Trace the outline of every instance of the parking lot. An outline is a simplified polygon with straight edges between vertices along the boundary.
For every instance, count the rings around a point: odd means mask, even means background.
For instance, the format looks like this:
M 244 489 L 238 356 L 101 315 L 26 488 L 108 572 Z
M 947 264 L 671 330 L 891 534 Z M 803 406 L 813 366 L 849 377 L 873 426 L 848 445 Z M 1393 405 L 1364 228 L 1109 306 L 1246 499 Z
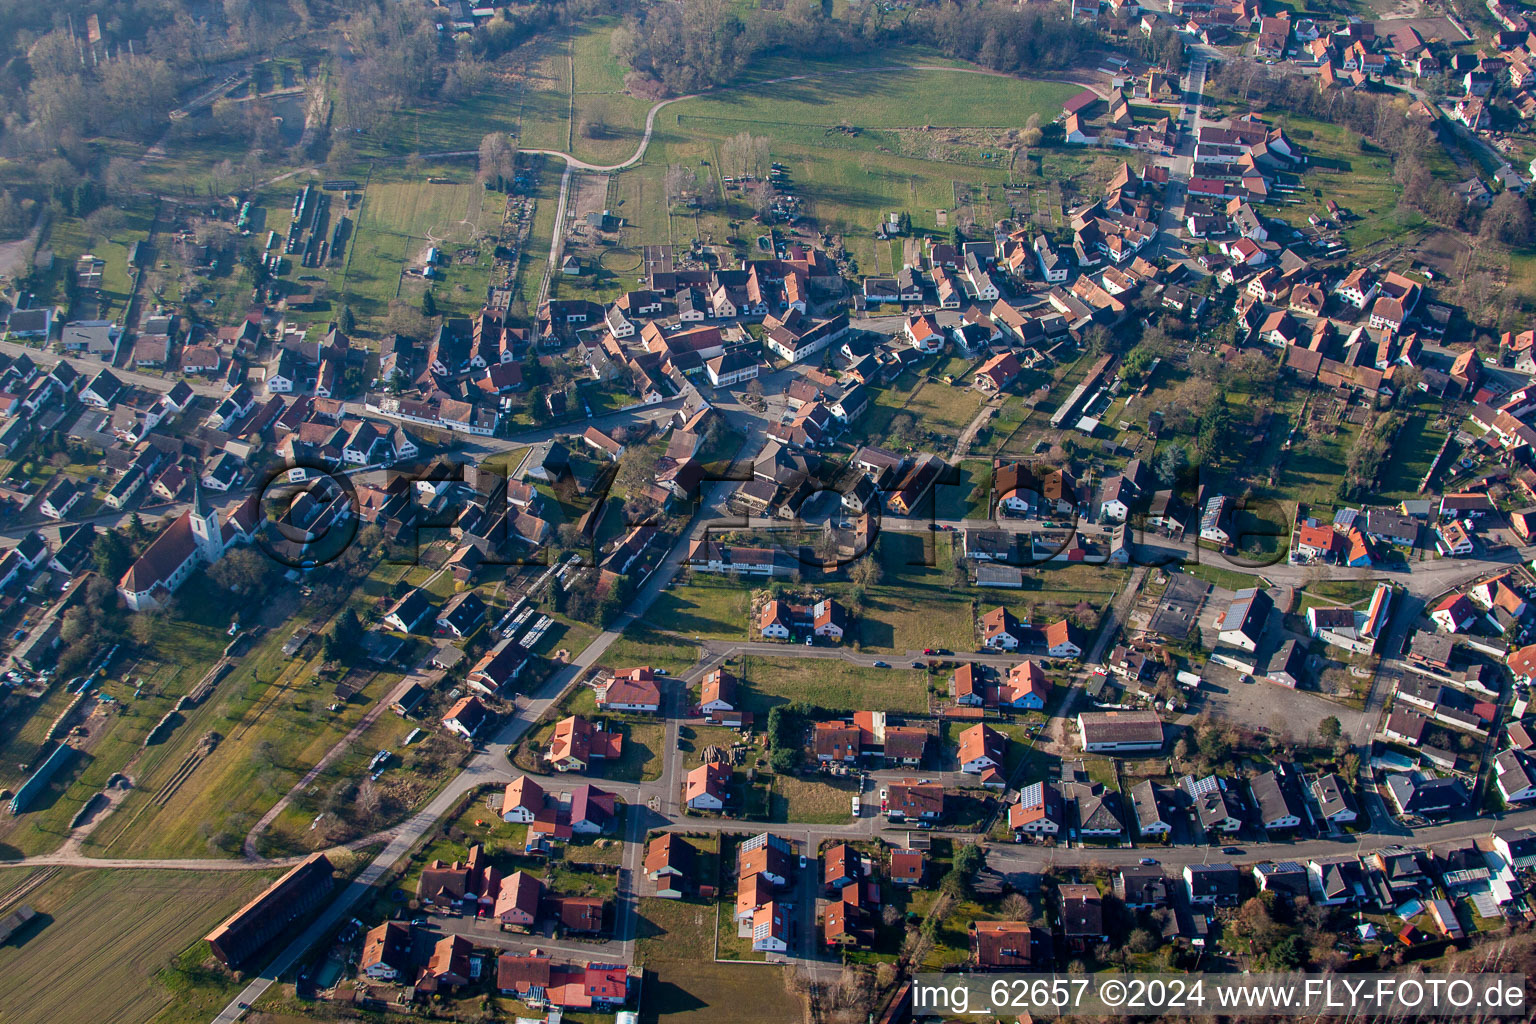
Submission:
M 1204 705 L 1194 710 L 1209 711 L 1217 720 L 1233 722 L 1255 730 L 1273 733 L 1283 730 L 1299 741 L 1316 737 L 1321 721 L 1330 716 L 1338 718 L 1347 736 L 1361 724 L 1361 713 L 1307 691 L 1297 691 L 1258 677 L 1247 683 L 1241 682 L 1242 672 L 1212 663 L 1206 666 L 1203 683 L 1200 689 Z

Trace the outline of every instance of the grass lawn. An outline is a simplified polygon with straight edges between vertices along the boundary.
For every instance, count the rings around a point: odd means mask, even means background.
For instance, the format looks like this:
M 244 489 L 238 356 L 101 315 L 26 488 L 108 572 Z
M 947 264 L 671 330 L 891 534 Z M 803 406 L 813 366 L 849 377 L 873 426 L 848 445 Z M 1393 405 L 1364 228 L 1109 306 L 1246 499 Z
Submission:
M 574 122 L 572 126 L 572 152 L 583 160 L 604 165 L 620 162 L 631 155 L 643 135 L 645 118 L 651 102 L 625 93 L 624 85 L 626 68 L 611 52 L 612 33 L 619 23 L 618 17 L 581 19 L 568 44 L 573 70 Z
M 690 962 L 707 964 L 713 957 L 713 943 L 715 912 L 715 904 L 691 900 L 675 900 L 656 898 L 643 898 L 638 901 L 636 958 L 639 963 L 652 966 L 658 961 Z
M 649 665 L 654 669 L 664 669 L 674 675 L 679 675 L 691 668 L 698 661 L 698 649 L 691 644 L 645 629 L 641 628 L 629 630 L 604 652 L 602 663 L 618 672 L 631 668 Z
M 1332 604 L 1340 604 L 1355 605 L 1368 599 L 1374 592 L 1376 585 L 1375 581 L 1367 580 L 1320 580 L 1307 583 L 1305 589 L 1307 594 L 1323 599 Z
M 514 853 L 521 854 L 525 845 L 528 825 L 503 821 L 499 813 L 503 792 L 502 786 L 490 786 L 480 792 L 459 816 L 445 821 L 439 832 L 439 837 L 430 843 L 423 860 L 462 861 L 466 859 L 469 844 L 480 843 L 488 854 Z M 465 835 L 461 843 L 445 837 L 460 831 Z
M 661 724 L 626 721 L 622 725 L 624 740 L 621 757 L 615 762 L 601 761 L 600 775 L 606 779 L 629 782 L 649 781 L 660 777 L 663 765 L 665 730 Z
M 1182 571 L 1196 578 L 1225 589 L 1238 590 L 1258 585 L 1257 577 L 1217 565 L 1207 561 L 1197 562 L 1187 562 L 1183 564 Z M 1209 552 L 1201 552 L 1201 557 L 1214 561 L 1220 559 L 1220 555 Z
M 92 854 L 124 857 L 207 856 L 236 848 L 245 830 L 356 724 L 367 708 L 394 686 L 399 676 L 380 673 L 367 680 L 363 691 L 333 711 L 331 686 L 319 678 L 319 644 L 309 643 L 296 658 L 285 658 L 280 649 L 294 629 L 307 622 L 322 627 L 330 617 L 301 606 L 297 592 L 275 597 L 266 619 L 273 625 L 202 704 L 183 712 L 185 719 L 164 742 L 142 750 L 130 771 L 136 785 L 121 805 L 92 833 L 86 845 Z M 190 691 L 229 641 L 224 630 L 232 613 L 230 602 L 195 575 L 179 594 L 182 617 L 158 619 L 149 647 L 169 662 L 187 667 L 163 688 L 169 697 Z M 176 788 L 173 782 L 213 732 L 220 738 Z M 373 579 L 359 581 L 355 599 L 365 608 Z M 380 565 L 375 571 L 381 578 L 398 574 L 398 566 Z M 338 777 L 328 774 L 316 784 L 323 790 L 335 784 Z M 345 757 L 328 772 L 347 767 Z
M 581 864 L 597 863 L 604 864 L 619 864 L 623 853 L 623 842 L 619 837 L 622 827 L 622 823 L 616 823 L 612 830 L 614 835 L 606 837 L 575 836 L 565 844 L 565 859 L 570 862 Z M 619 808 L 621 819 L 626 805 L 620 804 Z
M 987 514 L 989 502 L 990 465 L 987 460 L 963 460 L 958 468 L 958 475 L 955 484 L 937 484 L 935 491 L 935 516 L 940 519 L 984 518 Z
M 557 860 L 550 863 L 543 877 L 544 883 L 550 890 L 563 896 L 584 897 L 596 897 L 611 901 L 616 897 L 617 881 L 616 876 L 611 874 L 599 874 L 583 870 L 576 870 L 561 861 Z
M 1431 425 L 1429 413 L 1417 412 L 1409 416 L 1392 447 L 1391 455 L 1383 467 L 1380 486 L 1376 493 L 1383 499 L 1417 498 L 1419 485 L 1445 438 L 1445 432 Z
M 952 968 L 965 963 L 969 958 L 969 942 L 968 925 L 973 921 L 996 920 L 998 915 L 988 910 L 981 904 L 971 901 L 960 901 L 953 904 L 935 932 L 933 945 L 921 965 L 924 970 L 934 971 Z
M 68 1024 L 105 1021 L 207 1020 L 235 994 L 237 986 L 202 965 L 209 956 L 201 936 L 282 872 L 278 870 L 211 872 L 66 869 L 48 879 L 25 899 L 40 915 L 20 936 L 0 948 L 0 977 L 29 983 L 0 985 L 0 1015 L 19 1024 Z M 33 872 L 23 869 L 0 870 L 0 891 L 8 890 Z
M 752 949 L 752 939 L 750 934 L 741 936 L 738 925 L 730 911 L 734 904 L 734 894 L 721 902 L 717 918 L 716 931 L 716 957 L 721 960 L 765 962 L 766 954 Z
M 875 399 L 864 415 L 861 426 L 866 436 L 876 443 L 894 450 L 904 450 L 911 447 L 896 439 L 891 426 L 898 416 L 910 417 L 917 431 L 933 444 L 951 447 L 982 406 L 985 396 L 969 387 L 944 383 L 940 375 L 949 371 L 946 360 L 938 360 L 942 364 L 905 372 L 887 387 L 874 389 Z
M 83 219 L 66 216 L 61 211 L 53 214 L 39 242 L 40 248 L 51 250 L 55 256 L 53 268 L 39 274 L 40 282 L 34 305 L 49 302 L 67 304 L 72 293 L 76 256 L 89 253 L 104 261 L 101 286 L 98 293 L 99 315 L 90 318 L 121 320 L 132 289 L 132 274 L 127 261 L 128 251 L 134 243 L 147 238 L 154 216 L 154 203 L 135 197 L 121 212 L 122 220 L 119 226 L 103 234 L 92 233 Z
M 1115 789 L 1117 785 L 1116 775 L 1113 763 L 1110 759 L 1099 757 L 1085 758 L 1085 766 L 1089 777 L 1092 782 L 1101 784 L 1110 789 Z
M 1042 565 L 1026 573 L 1023 590 L 1000 590 L 993 593 L 979 593 L 975 603 L 982 614 L 999 605 L 1006 607 L 1021 620 L 1040 626 L 1067 617 L 1079 603 L 1085 602 L 1100 611 L 1123 590 L 1131 570 L 1127 567 L 1056 563 Z M 975 649 L 975 640 L 965 647 L 955 649 Z
M 722 142 L 744 131 L 769 138 L 771 159 L 783 165 L 810 221 L 821 230 L 843 236 L 858 273 L 894 272 L 900 247 L 874 241 L 869 231 L 885 211 L 908 211 L 916 230 L 939 231 L 939 210 L 951 225 L 964 218 L 987 224 L 1012 212 L 1002 186 L 1010 177 L 1044 185 L 1059 178 L 1060 168 L 1022 160 L 1003 146 L 1009 129 L 1022 128 L 1033 112 L 1048 121 L 1075 87 L 953 71 L 873 71 L 850 74 L 846 56 L 822 69 L 815 61 L 764 61 L 752 72 L 766 76 L 805 75 L 805 80 L 726 90 L 671 105 L 660 112 L 647 164 L 682 164 L 710 173 L 710 186 L 720 188 L 714 176 L 742 173 L 727 165 Z M 751 244 L 728 229 L 726 221 L 751 219 L 742 191 L 716 191 L 726 202 L 716 211 L 657 218 L 647 226 L 649 236 L 625 239 L 628 245 L 698 236 Z M 912 52 L 884 53 L 876 63 L 887 66 L 918 57 Z M 628 172 L 621 179 L 655 171 Z
M 709 574 L 695 573 L 690 576 L 687 583 L 676 583 L 662 593 L 647 615 L 647 620 L 657 628 L 697 636 L 744 638 L 748 637 L 748 618 L 753 584 Z
M 1058 113 L 1062 101 L 1073 93 L 1073 86 L 954 71 L 862 71 L 858 74 L 817 76 L 813 67 L 807 80 L 776 83 L 771 90 L 756 88 L 724 90 L 667 107 L 667 123 L 682 123 L 692 130 L 728 136 L 742 130 L 770 131 L 793 126 L 823 126 L 845 123 L 867 128 L 900 128 L 923 124 L 984 127 L 1025 123 L 1033 113 L 1047 121 Z
M 495 76 L 480 89 L 462 90 L 448 101 L 420 102 L 393 115 L 355 144 L 360 158 L 401 157 L 414 153 L 476 151 L 483 134 L 499 131 L 516 134 L 515 143 L 521 148 L 567 149 L 569 137 L 570 79 L 565 40 L 544 36 L 515 51 L 515 76 Z
M 772 790 L 769 820 L 773 822 L 812 824 L 840 824 L 849 821 L 852 815 L 851 799 L 859 792 L 856 782 L 835 777 L 804 779 L 782 774 L 775 777 Z
M 552 657 L 556 651 L 564 649 L 573 657 L 584 649 L 599 635 L 600 631 L 598 627 L 571 619 L 558 613 L 547 612 L 554 621 L 532 650 L 535 655 L 545 657 Z
M 1315 433 L 1303 441 L 1298 449 L 1287 453 L 1275 484 L 1262 490 L 1261 496 L 1271 497 L 1286 505 L 1301 503 L 1310 507 L 1331 506 L 1338 500 L 1338 485 L 1346 470 L 1349 454 L 1360 431 L 1359 427 L 1344 420 L 1334 425 L 1314 427 Z M 1284 434 L 1271 427 L 1271 443 Z M 1308 433 L 1307 422 L 1303 419 L 1299 421 L 1303 434 Z
M 699 961 L 667 961 L 651 965 L 645 980 L 645 996 L 640 1013 L 641 1022 L 666 1021 L 670 1024 L 742 1024 L 746 1022 L 782 1022 L 802 1019 L 804 1012 L 802 999 L 786 990 L 783 966 L 716 964 L 706 958 Z
M 1358 217 L 1342 232 L 1350 247 L 1356 249 L 1390 237 L 1399 236 L 1423 225 L 1422 217 L 1397 205 L 1401 189 L 1392 175 L 1390 157 L 1345 127 L 1298 116 L 1277 114 L 1274 121 L 1309 154 L 1310 167 L 1303 177 L 1304 190 L 1296 195 L 1298 204 L 1274 206 L 1274 215 L 1295 225 L 1305 225 L 1309 215 L 1327 216 L 1325 201 L 1332 199 Z
M 482 188 L 471 175 L 460 169 L 452 184 L 432 184 L 424 180 L 369 183 L 357 219 L 357 230 L 346 272 L 345 295 L 358 317 L 381 317 L 387 312 L 388 301 L 398 297 L 417 303 L 427 284 L 419 279 L 401 277 L 405 268 L 422 266 L 427 248 L 439 247 L 451 261 L 440 265 L 445 276 L 431 284 L 435 299 L 445 312 L 468 313 L 482 304 L 489 271 L 489 247 L 468 264 L 451 258 L 458 248 L 473 247 L 478 233 L 499 227 L 506 196 Z
M 806 701 L 832 711 L 849 711 L 874 708 L 900 713 L 920 713 L 927 710 L 926 672 L 912 669 L 883 669 L 867 668 L 837 659 L 808 659 L 743 656 L 737 672 L 745 687 L 744 707 L 762 717 L 774 705 L 796 701 Z

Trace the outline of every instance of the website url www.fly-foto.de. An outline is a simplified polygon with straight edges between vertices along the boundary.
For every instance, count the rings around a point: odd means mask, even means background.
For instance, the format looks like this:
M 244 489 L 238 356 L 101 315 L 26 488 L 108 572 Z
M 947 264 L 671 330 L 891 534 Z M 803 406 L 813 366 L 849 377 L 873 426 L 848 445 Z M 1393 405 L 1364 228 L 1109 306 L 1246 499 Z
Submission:
M 1525 1016 L 1524 975 L 1500 974 L 1429 974 L 1408 972 L 1396 974 L 1305 974 L 1075 975 L 1071 974 L 919 975 L 913 979 L 912 1013 L 931 1016 L 1014 1015 L 1054 1016 L 1179 1013 L 1194 1016 L 1250 1012 L 1292 1016 L 1357 1016 L 1362 1013 L 1410 1017 L 1441 1017 L 1468 1014 Z

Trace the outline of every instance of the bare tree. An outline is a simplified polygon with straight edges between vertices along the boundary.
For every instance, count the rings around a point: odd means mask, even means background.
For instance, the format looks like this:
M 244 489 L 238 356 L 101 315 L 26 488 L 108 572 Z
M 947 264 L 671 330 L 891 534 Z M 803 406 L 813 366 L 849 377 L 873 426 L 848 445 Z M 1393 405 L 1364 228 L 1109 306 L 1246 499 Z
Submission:
M 365 823 L 371 822 L 379 812 L 381 801 L 381 796 L 375 783 L 370 779 L 365 779 L 358 787 L 355 799 L 355 806 L 360 819 Z
M 770 182 L 764 180 L 757 183 L 752 193 L 755 212 L 761 216 L 769 213 L 772 209 L 778 192 Z
M 769 168 L 769 141 L 766 137 L 754 136 L 748 132 L 742 132 L 721 143 L 721 160 L 724 167 L 737 176 L 765 177 Z
M 697 173 L 691 166 L 680 164 L 670 164 L 667 169 L 664 179 L 664 186 L 667 203 L 671 206 L 679 205 L 689 194 L 697 191 Z
M 499 189 L 505 189 L 506 185 L 515 175 L 515 164 L 516 152 L 505 132 L 490 132 L 482 138 L 479 149 L 478 178 L 484 184 L 490 184 Z

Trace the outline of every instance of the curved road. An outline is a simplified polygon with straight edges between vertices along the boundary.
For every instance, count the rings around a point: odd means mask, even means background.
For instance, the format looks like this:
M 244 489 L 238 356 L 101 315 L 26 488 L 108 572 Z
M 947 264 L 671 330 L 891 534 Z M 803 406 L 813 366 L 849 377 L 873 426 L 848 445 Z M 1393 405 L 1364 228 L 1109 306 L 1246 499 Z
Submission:
M 528 701 L 492 744 L 481 751 L 426 807 L 399 825 L 364 841 L 388 838 L 388 844 L 299 937 L 287 946 L 214 1020 L 231 1023 L 280 976 L 435 824 L 464 793 L 484 783 L 505 781 L 507 749 L 594 664 L 630 621 L 638 617 L 679 569 L 685 544 L 678 544 L 635 598 L 630 612 L 587 647 L 574 662 L 551 679 L 538 698 Z M 56 854 L 6 862 L 6 866 L 67 866 L 113 868 L 163 868 L 210 871 L 263 869 L 296 863 L 300 858 L 273 859 L 127 860 Z M 617 164 L 597 165 L 558 150 L 525 150 L 565 161 L 549 265 L 559 263 L 570 178 L 573 172 L 612 173 L 641 163 L 653 137 L 656 117 L 668 105 L 705 95 L 698 93 L 658 101 L 648 110 L 642 137 L 632 156 Z M 1049 863 L 1073 862 L 1087 856 L 1100 861 L 1140 856 L 1144 851 L 1013 848 L 1002 846 L 993 851 L 998 860 L 1016 869 L 1038 870 Z M 1416 831 L 1414 839 L 1427 844 L 1484 832 L 1496 821 L 1506 826 L 1536 822 L 1536 810 L 1511 813 L 1498 819 L 1478 818 Z M 1323 840 L 1263 845 L 1248 856 L 1265 857 L 1265 850 L 1277 850 L 1273 855 L 1293 857 L 1322 855 L 1353 844 L 1358 852 L 1401 837 L 1365 834 L 1343 843 Z M 752 87 L 842 75 L 908 71 L 943 71 L 1011 78 L 1001 72 L 936 65 L 904 65 L 834 70 L 762 80 Z M 878 818 L 842 826 L 818 827 L 817 834 L 873 833 L 881 827 Z M 1179 862 L 1209 857 L 1209 846 L 1158 851 L 1165 860 Z M 670 768 L 657 787 L 668 811 L 676 801 L 676 781 Z M 814 650 L 804 655 L 849 657 L 843 652 Z M 715 660 L 722 652 L 706 643 L 705 660 Z M 706 506 L 723 501 L 719 483 Z M 716 823 L 688 822 L 688 828 L 709 828 Z M 719 827 L 741 827 L 739 822 L 722 822 Z M 470 156 L 474 151 L 434 155 Z M 628 836 L 633 847 L 639 836 Z M 669 766 L 679 758 L 667 757 Z
M 574 170 L 599 173 L 620 171 L 638 164 L 643 158 L 653 136 L 655 120 L 660 111 L 669 105 L 707 95 L 701 92 L 665 99 L 657 102 L 648 110 L 643 135 L 634 153 L 627 159 L 617 164 L 599 165 L 582 160 L 565 151 L 546 149 L 527 149 L 521 151 L 558 158 L 565 163 L 556 209 L 555 223 L 544 277 L 536 306 L 543 306 L 555 268 L 559 266 L 563 254 L 565 214 L 571 177 Z M 747 86 L 733 86 L 717 91 L 726 91 L 843 75 L 917 71 L 940 71 L 1008 78 L 1016 77 L 1005 73 L 975 68 L 952 67 L 943 65 L 893 65 L 825 71 L 767 79 Z M 1080 86 L 1101 93 L 1099 87 L 1069 79 L 1042 79 Z M 462 153 L 432 155 L 470 155 L 469 150 Z

